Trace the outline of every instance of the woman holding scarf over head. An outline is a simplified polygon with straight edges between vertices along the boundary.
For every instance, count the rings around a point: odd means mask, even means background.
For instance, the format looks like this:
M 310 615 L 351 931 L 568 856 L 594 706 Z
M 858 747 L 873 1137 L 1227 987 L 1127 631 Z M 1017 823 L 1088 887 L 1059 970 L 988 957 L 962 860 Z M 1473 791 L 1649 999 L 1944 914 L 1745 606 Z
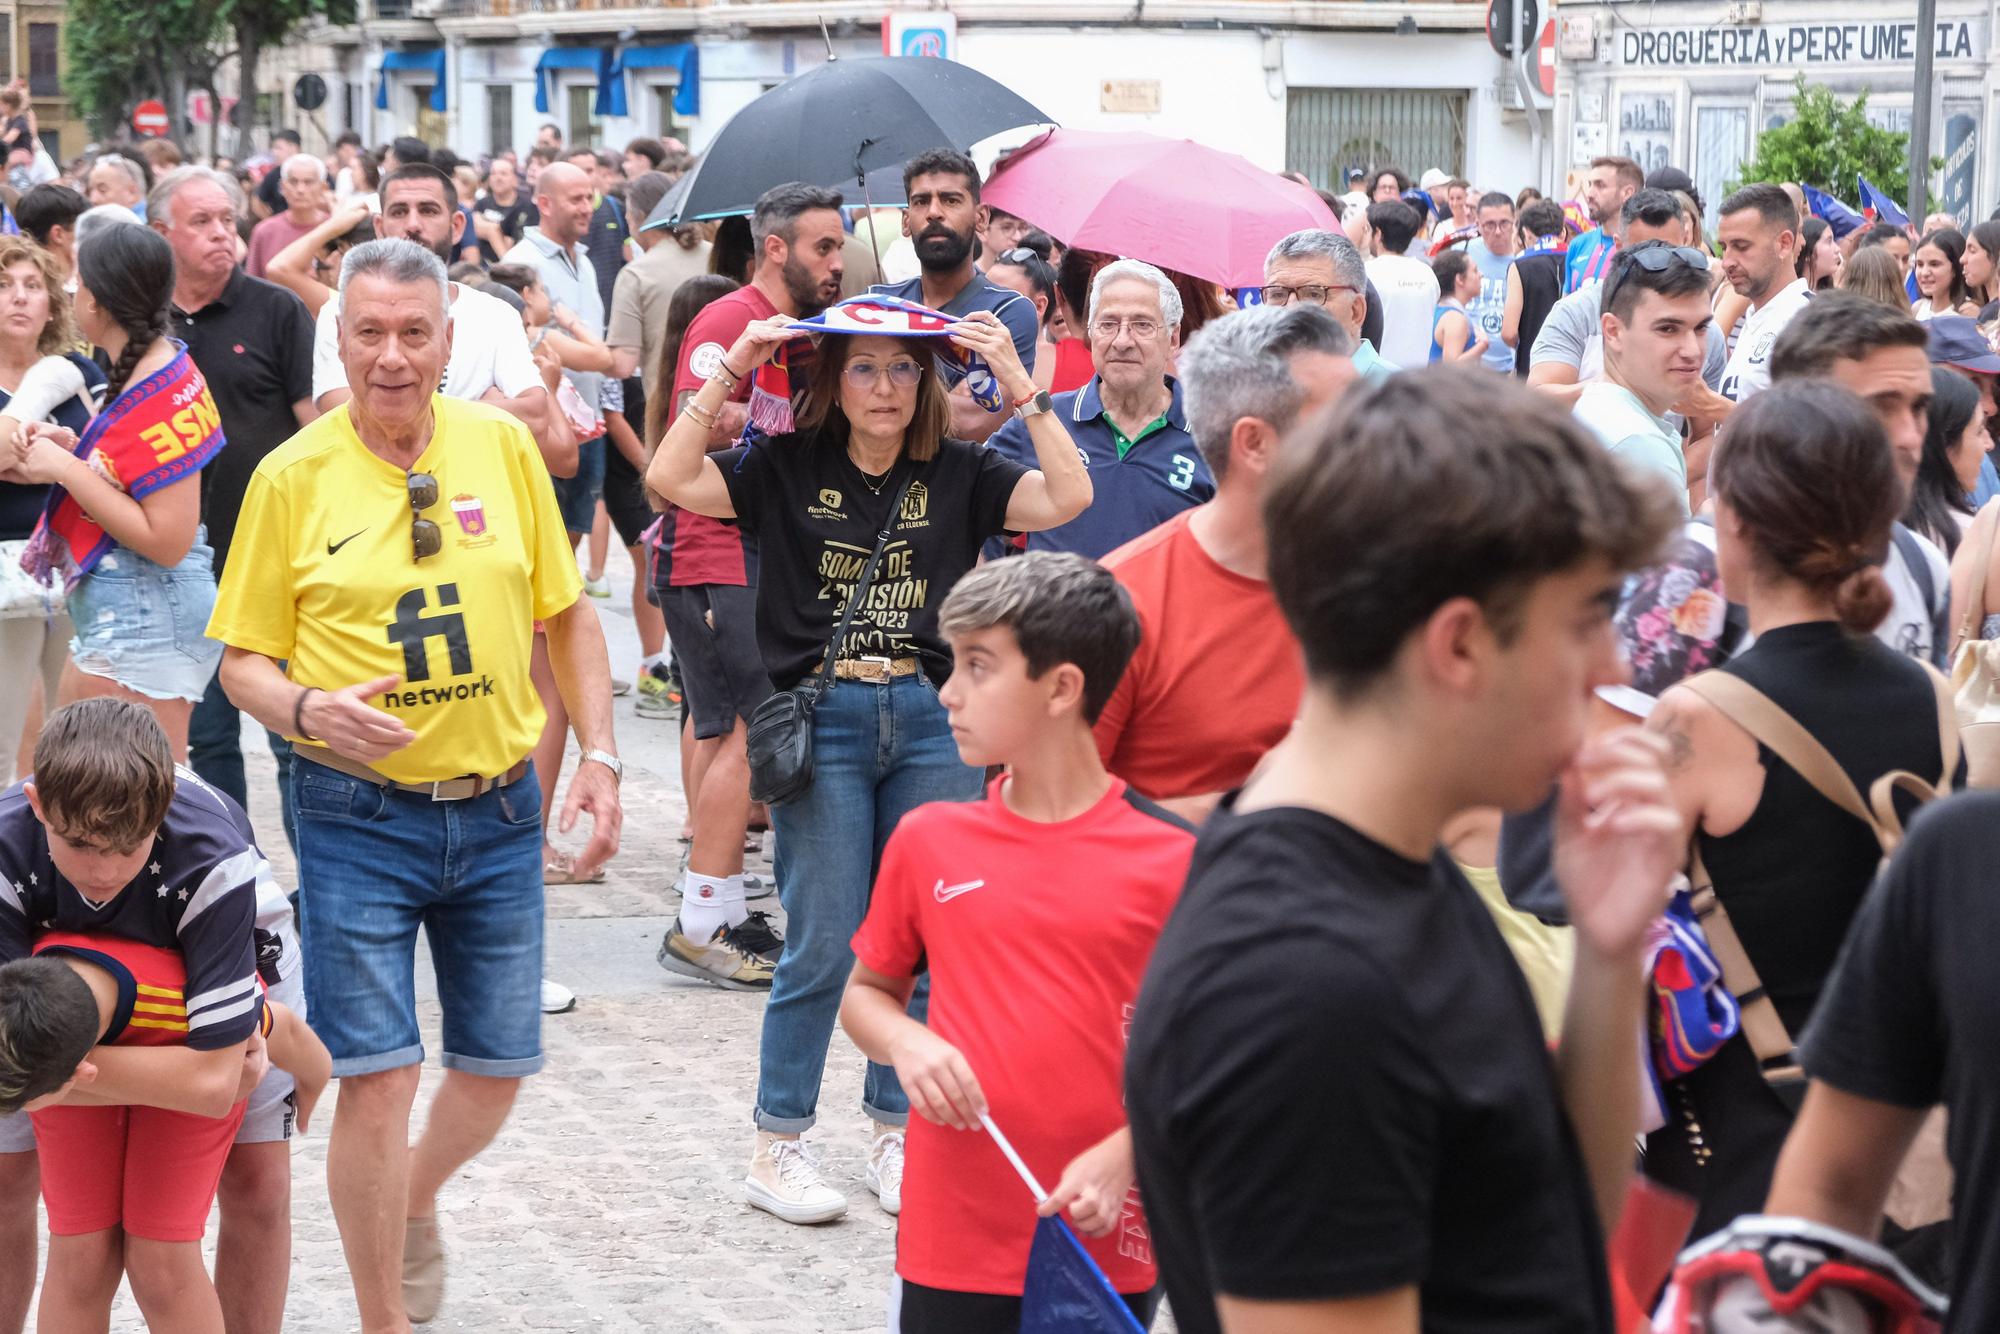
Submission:
M 757 631 L 763 662 L 775 689 L 786 692 L 818 673 L 844 610 L 885 525 L 892 525 L 879 567 L 834 655 L 834 683 L 812 713 L 813 779 L 805 792 L 771 808 L 779 893 L 790 923 L 763 1020 L 755 1154 L 745 1186 L 749 1202 L 793 1223 L 824 1222 L 845 1212 L 846 1199 L 822 1181 L 798 1137 L 813 1125 L 827 1050 L 881 849 L 902 815 L 928 801 L 978 799 L 984 775 L 959 759 L 938 690 L 954 666 L 937 624 L 937 610 L 957 580 L 975 565 L 982 543 L 1004 531 L 1041 531 L 1068 522 L 1091 503 L 1091 485 L 1083 459 L 1016 354 L 1008 330 L 988 311 L 959 320 L 894 298 L 866 296 L 843 301 L 803 327 L 784 316 L 752 322 L 668 429 L 648 470 L 648 485 L 682 508 L 740 524 L 758 539 Z M 899 1209 L 906 1097 L 890 1067 L 869 1065 L 862 1102 L 875 1124 L 866 1176 L 888 1213 Z M 1028 469 L 974 444 L 948 438 L 947 375 L 967 379 L 989 410 L 1015 410 L 1026 418 L 1039 469 Z M 713 455 L 704 452 L 715 415 L 740 381 L 756 372 L 750 419 L 770 437 Z M 824 336 L 795 412 L 780 350 L 806 330 Z
M 149 228 L 113 227 L 90 238 L 78 249 L 75 318 L 81 333 L 112 357 L 104 408 L 81 433 L 0 413 L 0 455 L 10 480 L 50 485 L 48 504 L 22 559 L 23 567 L 46 583 L 62 577 L 76 632 L 59 702 L 104 694 L 130 698 L 152 710 L 166 729 L 177 760 L 185 758 L 188 717 L 216 667 L 222 647 L 204 636 L 215 593 L 210 550 L 201 539 L 198 472 L 224 444 L 216 404 L 183 345 L 166 337 L 175 270 L 167 241 Z

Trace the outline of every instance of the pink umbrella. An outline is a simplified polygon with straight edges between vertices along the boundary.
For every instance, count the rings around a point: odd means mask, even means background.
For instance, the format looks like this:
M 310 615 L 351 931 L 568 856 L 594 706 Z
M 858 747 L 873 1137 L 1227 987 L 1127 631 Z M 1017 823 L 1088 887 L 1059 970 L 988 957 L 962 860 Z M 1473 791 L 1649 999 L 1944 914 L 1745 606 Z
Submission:
M 1139 133 L 1055 129 L 1006 158 L 983 191 L 983 201 L 1037 225 L 1069 245 L 1138 259 L 1207 279 L 1232 289 L 1260 285 L 1268 249 L 1284 236 L 1304 228 L 1337 229 L 1336 217 L 1312 189 L 1263 169 L 1241 157 L 1186 140 Z

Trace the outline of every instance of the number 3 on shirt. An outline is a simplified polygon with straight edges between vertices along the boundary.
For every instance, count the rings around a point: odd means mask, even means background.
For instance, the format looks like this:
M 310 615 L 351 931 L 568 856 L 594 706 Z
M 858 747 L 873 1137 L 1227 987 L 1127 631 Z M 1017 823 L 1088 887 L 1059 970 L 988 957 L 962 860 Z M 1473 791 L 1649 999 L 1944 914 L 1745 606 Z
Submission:
M 1173 467 L 1168 479 L 1171 486 L 1184 491 L 1191 487 L 1195 465 L 1192 459 L 1182 454 L 1175 454 L 1172 458 Z

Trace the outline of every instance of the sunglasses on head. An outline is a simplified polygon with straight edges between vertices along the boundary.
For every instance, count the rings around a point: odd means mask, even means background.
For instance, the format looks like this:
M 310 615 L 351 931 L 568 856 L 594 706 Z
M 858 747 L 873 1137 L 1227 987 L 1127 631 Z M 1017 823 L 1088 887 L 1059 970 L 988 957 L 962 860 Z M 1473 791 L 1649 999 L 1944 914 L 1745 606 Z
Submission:
M 1678 264 L 1707 273 L 1709 258 L 1705 252 L 1691 247 L 1672 245 L 1664 241 L 1648 241 L 1618 253 L 1604 292 L 1602 309 L 1610 309 L 1619 287 L 1627 280 L 1634 269 L 1642 268 L 1651 273 L 1663 273 Z
M 413 516 L 411 531 L 413 558 L 418 561 L 438 554 L 442 546 L 442 531 L 437 523 L 422 516 L 422 512 L 436 504 L 439 498 L 439 486 L 434 476 L 420 472 L 412 472 L 406 475 L 406 489 Z
M 1038 260 L 1044 258 L 1039 252 L 1029 247 L 1022 246 L 1013 248 L 1001 253 L 997 258 L 997 263 L 1009 265 L 1022 265 L 1031 260 Z

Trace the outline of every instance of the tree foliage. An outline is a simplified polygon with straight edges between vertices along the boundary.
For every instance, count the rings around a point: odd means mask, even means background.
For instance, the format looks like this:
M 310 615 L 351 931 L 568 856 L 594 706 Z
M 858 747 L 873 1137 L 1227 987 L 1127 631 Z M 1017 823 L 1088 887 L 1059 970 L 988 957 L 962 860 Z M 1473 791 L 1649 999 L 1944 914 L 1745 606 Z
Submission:
M 1842 200 L 1853 201 L 1857 191 L 1857 176 L 1864 176 L 1884 194 L 1900 202 L 1906 198 L 1908 178 L 1908 134 L 1876 127 L 1865 117 L 1868 93 L 1865 89 L 1850 102 L 1837 96 L 1826 85 L 1809 83 L 1802 72 L 1794 78 L 1793 118 L 1786 124 L 1759 134 L 1754 158 L 1744 166 L 1741 182 L 1800 182 L 1820 188 Z M 1942 167 L 1942 159 L 1933 159 L 1932 168 Z

